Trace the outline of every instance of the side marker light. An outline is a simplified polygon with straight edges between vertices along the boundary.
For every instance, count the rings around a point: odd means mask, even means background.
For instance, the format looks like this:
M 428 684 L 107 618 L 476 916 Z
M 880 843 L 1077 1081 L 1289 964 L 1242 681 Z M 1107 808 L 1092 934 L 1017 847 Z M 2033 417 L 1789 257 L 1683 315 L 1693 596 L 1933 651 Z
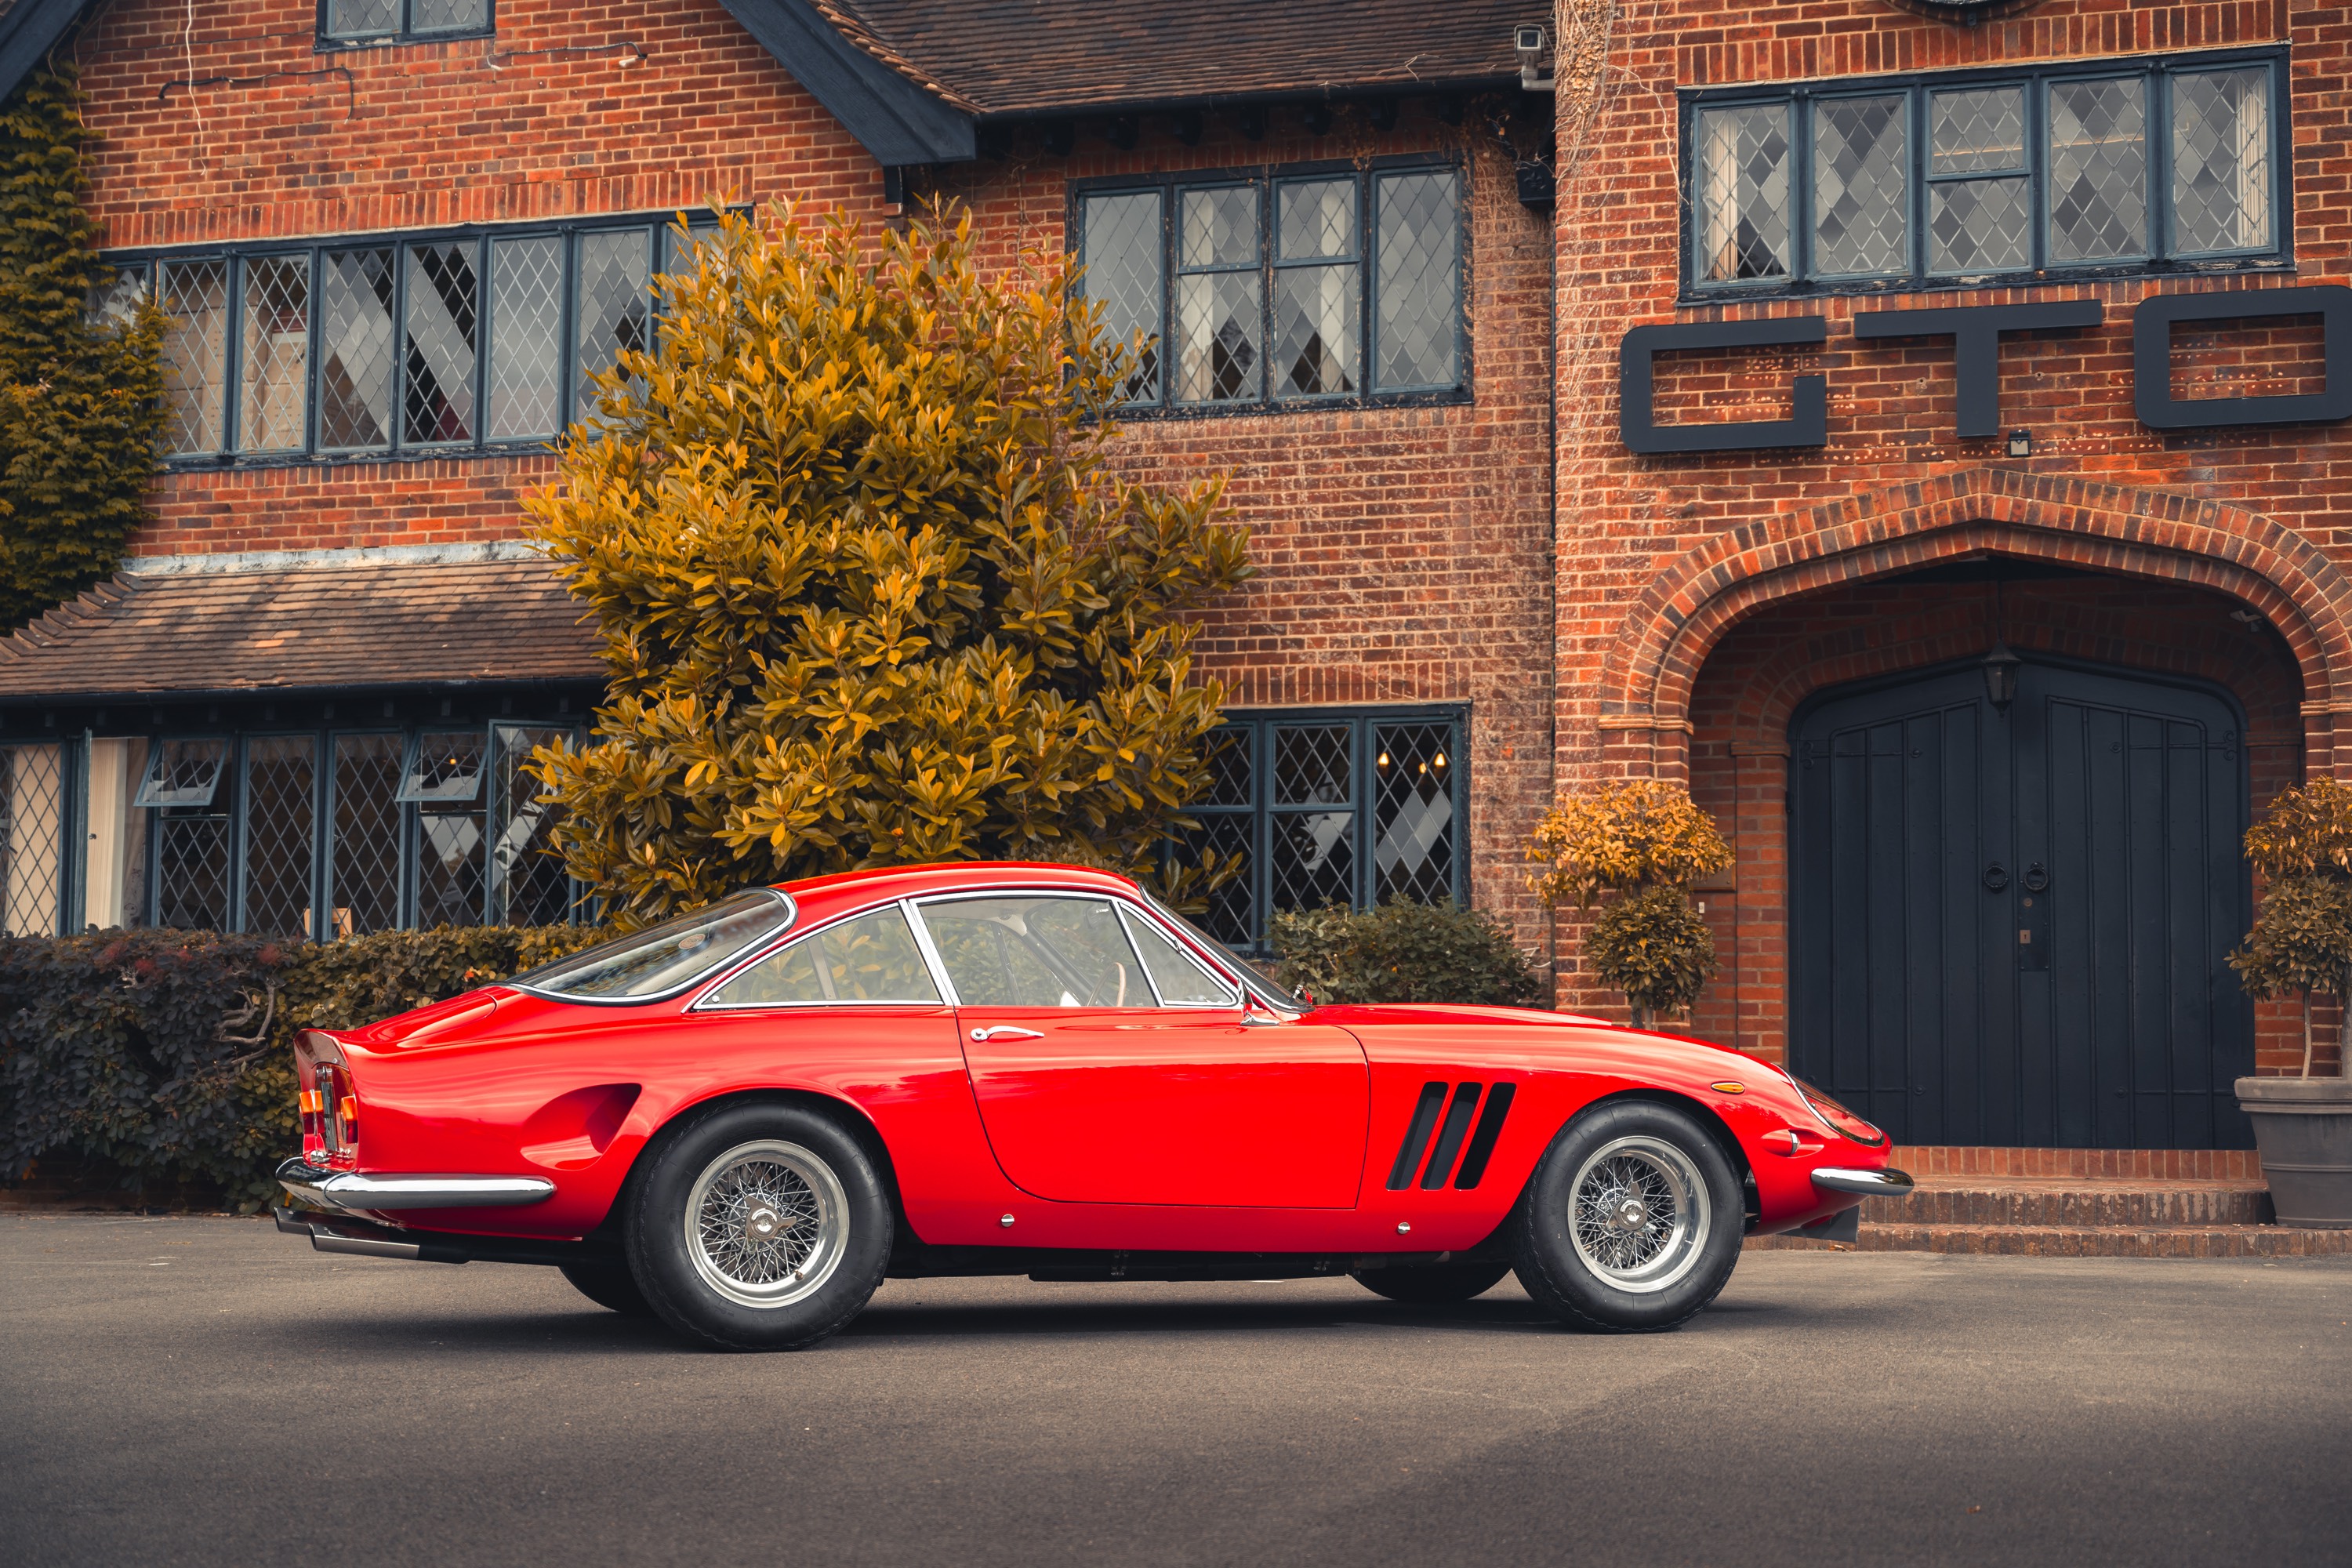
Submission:
M 1744 1085 L 1735 1081 L 1725 1081 L 1712 1084 L 1708 1087 L 1714 1091 L 1728 1095 L 1740 1095 L 1744 1093 Z

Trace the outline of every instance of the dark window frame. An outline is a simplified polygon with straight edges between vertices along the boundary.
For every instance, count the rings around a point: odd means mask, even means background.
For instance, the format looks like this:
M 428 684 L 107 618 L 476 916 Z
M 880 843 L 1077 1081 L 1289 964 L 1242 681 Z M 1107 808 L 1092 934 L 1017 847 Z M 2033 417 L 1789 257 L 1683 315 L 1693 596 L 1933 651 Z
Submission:
M 1681 89 L 1678 98 L 1681 305 L 1717 304 L 1738 300 L 1972 289 L 2124 277 L 2294 271 L 2294 147 L 2289 48 L 2279 44 L 2222 50 L 2142 55 L 1775 84 Z M 2273 243 L 2265 247 L 2221 251 L 2173 250 L 2171 78 L 2252 65 L 2269 69 Z M 1932 174 L 1928 101 L 1935 91 L 2015 85 L 2026 89 L 2025 132 L 2032 267 L 2009 271 L 1939 272 L 1933 269 L 1927 227 L 1929 186 L 1978 176 Z M 2144 83 L 2147 162 L 2147 249 L 2134 258 L 2071 262 L 2049 260 L 2047 103 L 2052 82 L 2136 79 Z M 1812 104 L 1827 100 L 1897 95 L 1906 95 L 1906 271 L 1883 275 L 1815 274 L 1811 270 L 1814 222 Z M 1790 270 L 1783 279 L 1703 280 L 1696 121 L 1701 110 L 1778 104 L 1788 108 L 1791 145 Z
M 1273 819 L 1278 816 L 1346 809 L 1354 815 L 1349 829 L 1356 859 L 1350 906 L 1360 911 L 1376 907 L 1379 897 L 1377 734 L 1381 726 L 1447 724 L 1451 729 L 1452 897 L 1456 906 L 1470 907 L 1471 707 L 1465 703 L 1229 710 L 1224 723 L 1251 726 L 1251 803 L 1245 805 L 1189 805 L 1183 814 L 1197 820 L 1242 817 L 1251 820 L 1248 876 L 1254 879 L 1248 939 L 1238 950 L 1262 955 L 1266 950 L 1266 926 L 1274 910 L 1271 876 Z M 1345 807 L 1331 802 L 1282 806 L 1274 800 L 1273 734 L 1276 728 L 1342 728 L 1351 729 L 1350 795 Z
M 392 32 L 335 33 L 329 28 L 332 0 L 317 0 L 314 49 L 320 52 L 382 47 L 495 37 L 497 18 L 497 0 L 484 0 L 484 22 L 456 28 L 419 30 L 413 26 L 415 0 L 400 0 L 401 20 Z
M 582 237 L 604 233 L 647 231 L 647 278 L 656 278 L 674 255 L 671 230 L 680 213 L 672 210 L 600 215 L 555 222 L 465 225 L 316 237 L 295 242 L 278 239 L 108 251 L 103 258 L 120 273 L 137 268 L 149 297 L 158 297 L 159 270 L 165 264 L 220 260 L 226 268 L 219 445 L 211 450 L 159 454 L 166 468 L 258 468 L 324 464 L 394 463 L 501 457 L 544 452 L 577 420 L 580 367 L 577 348 L 577 274 Z M 393 365 L 387 441 L 366 447 L 330 447 L 321 445 L 320 421 L 323 324 L 321 304 L 327 253 L 385 247 L 394 253 Z M 472 242 L 476 251 L 476 352 L 472 376 L 475 435 L 459 441 L 411 440 L 406 434 L 408 376 L 404 349 L 410 259 L 414 247 L 446 242 Z M 492 438 L 488 434 L 492 335 L 495 329 L 493 247 L 497 241 L 552 237 L 560 240 L 562 274 L 556 318 L 558 376 L 556 426 L 545 434 Z M 290 256 L 307 257 L 309 321 L 301 446 L 255 451 L 241 450 L 246 277 L 251 263 Z M 714 227 L 706 208 L 684 209 L 690 230 Z M 651 321 L 659 319 L 658 299 L 649 308 Z
M 1117 417 L 1151 419 L 1262 416 L 1267 413 L 1470 404 L 1475 401 L 1475 363 L 1471 312 L 1475 286 L 1470 167 L 1459 153 L 1430 153 L 1392 155 L 1363 161 L 1334 160 L 1094 177 L 1067 182 L 1066 216 L 1066 251 L 1083 259 L 1086 203 L 1090 197 L 1156 192 L 1160 197 L 1160 388 L 1155 401 L 1121 402 Z M 1219 402 L 1181 402 L 1174 396 L 1180 363 L 1171 345 L 1179 276 L 1236 269 L 1232 268 L 1181 268 L 1178 245 L 1181 191 L 1239 185 L 1253 187 L 1257 204 L 1260 293 L 1260 395 Z M 1358 268 L 1358 389 L 1355 393 L 1279 395 L 1274 367 L 1276 276 L 1284 270 L 1335 259 L 1283 261 L 1279 258 L 1277 191 L 1285 184 L 1349 175 L 1358 183 L 1355 262 Z M 1376 388 L 1378 287 L 1377 194 L 1381 176 L 1424 171 L 1451 171 L 1456 179 L 1455 384 L 1441 387 Z

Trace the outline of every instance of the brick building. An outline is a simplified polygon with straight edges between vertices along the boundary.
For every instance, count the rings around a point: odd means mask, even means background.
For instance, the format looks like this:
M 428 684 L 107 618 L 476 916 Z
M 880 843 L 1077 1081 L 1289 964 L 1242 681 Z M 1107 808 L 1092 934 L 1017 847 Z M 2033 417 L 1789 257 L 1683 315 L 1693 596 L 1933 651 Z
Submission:
M 2330 767 L 2352 664 L 2333 458 L 2352 395 L 2345 249 L 2344 35 L 2318 7 L 2041 3 L 1562 5 L 962 4 L 940 0 L 630 0 L 589 11 L 516 0 L 272 0 L 247 5 L 17 0 L 0 12 L 0 79 L 68 53 L 89 91 L 94 203 L 128 290 L 154 290 L 173 315 L 171 456 L 125 575 L 0 647 L 0 740 L 9 769 L 5 925 L 23 931 L 143 921 L 313 934 L 561 911 L 520 755 L 593 706 L 597 668 L 571 608 L 514 539 L 583 372 L 644 338 L 675 212 L 785 195 L 882 224 L 929 195 L 969 207 L 995 255 L 1075 249 L 1115 322 L 1159 340 L 1121 445 L 1136 473 L 1227 469 L 1263 574 L 1210 616 L 1203 663 L 1234 688 L 1234 728 L 1202 832 L 1253 864 L 1214 923 L 1249 942 L 1275 907 L 1454 895 L 1556 945 L 1563 1005 L 1612 1007 L 1523 888 L 1518 847 L 1552 792 L 1617 775 L 1684 777 L 1737 841 L 1736 869 L 1700 893 L 1725 960 L 1694 1026 L 1811 1074 L 1914 1142 L 2160 1148 L 2242 1146 L 2230 1079 L 2300 1058 L 2300 1012 L 2248 1005 L 2221 963 L 2252 908 L 2236 836 L 2271 791 Z

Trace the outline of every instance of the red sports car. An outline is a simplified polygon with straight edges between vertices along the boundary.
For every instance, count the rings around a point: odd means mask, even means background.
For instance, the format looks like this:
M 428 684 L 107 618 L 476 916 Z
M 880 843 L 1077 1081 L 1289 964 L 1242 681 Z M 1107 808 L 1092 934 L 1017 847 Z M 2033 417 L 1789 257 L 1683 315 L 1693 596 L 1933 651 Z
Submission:
M 593 1300 L 723 1348 L 802 1348 L 841 1330 L 887 1277 L 1024 1274 L 1038 1279 L 1257 1279 L 1347 1273 L 1382 1296 L 1417 1303 L 1468 1300 L 1514 1268 L 1532 1298 L 1568 1322 L 1606 1331 L 1672 1328 L 1707 1305 L 1728 1279 L 1747 1232 L 1849 1235 L 1863 1195 L 1908 1191 L 1880 1131 L 1767 1063 L 1708 1043 L 1538 1010 L 1441 1005 L 1315 1005 L 1242 960 L 1120 876 L 1052 865 L 964 864 L 851 873 L 750 891 L 499 984 L 363 1028 L 299 1037 L 304 1154 L 278 1173 L 305 1208 L 278 1217 L 322 1250 L 425 1260 L 549 1263 Z

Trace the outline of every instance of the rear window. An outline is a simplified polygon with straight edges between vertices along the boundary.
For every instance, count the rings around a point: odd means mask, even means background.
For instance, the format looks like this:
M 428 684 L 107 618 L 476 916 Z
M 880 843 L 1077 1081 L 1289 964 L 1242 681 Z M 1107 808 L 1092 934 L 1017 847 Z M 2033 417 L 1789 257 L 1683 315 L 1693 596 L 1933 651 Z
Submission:
M 541 994 L 582 1001 L 622 1001 L 649 999 L 681 988 L 791 924 L 795 913 L 791 899 L 777 889 L 762 889 L 738 893 L 696 911 L 516 976 L 507 984 Z

